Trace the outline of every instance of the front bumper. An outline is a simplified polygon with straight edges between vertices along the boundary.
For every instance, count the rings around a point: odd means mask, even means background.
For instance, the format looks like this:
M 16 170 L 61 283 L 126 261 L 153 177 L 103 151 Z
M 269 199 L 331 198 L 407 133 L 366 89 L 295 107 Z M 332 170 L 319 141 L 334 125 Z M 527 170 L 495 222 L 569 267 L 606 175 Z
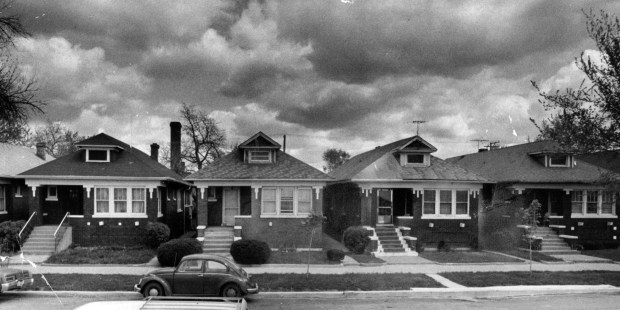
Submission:
M 32 287 L 34 283 L 34 279 L 32 278 L 26 278 L 28 279 L 18 280 L 14 280 L 6 283 L 2 283 L 0 287 L 0 292 L 5 292 L 11 290 L 16 290 L 28 288 Z
M 247 289 L 247 293 L 250 294 L 257 294 L 259 292 L 259 288 L 258 284 L 254 284 L 256 285 L 253 287 L 248 287 Z
M 141 292 L 141 287 L 137 284 L 135 284 L 134 287 L 134 292 L 142 293 Z

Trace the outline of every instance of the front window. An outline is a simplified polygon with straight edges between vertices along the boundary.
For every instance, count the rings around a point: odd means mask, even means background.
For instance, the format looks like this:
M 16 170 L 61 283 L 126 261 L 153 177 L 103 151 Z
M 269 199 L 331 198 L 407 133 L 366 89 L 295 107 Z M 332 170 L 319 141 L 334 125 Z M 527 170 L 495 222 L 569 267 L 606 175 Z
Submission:
M 616 206 L 615 193 L 610 191 L 575 190 L 571 192 L 571 206 L 572 216 L 577 218 L 582 217 L 611 216 L 616 216 Z
M 109 154 L 109 150 L 99 150 L 90 149 L 86 150 L 86 162 L 108 162 L 110 161 Z
M 58 199 L 57 194 L 57 187 L 55 186 L 48 186 L 47 189 L 47 195 L 46 200 L 56 200 Z
M 0 212 L 5 212 L 7 211 L 6 206 L 6 190 L 5 186 L 1 186 L 0 184 Z
M 436 189 L 429 189 L 424 191 L 423 204 L 423 217 L 431 217 L 435 216 L 443 218 L 458 217 L 469 217 L 469 190 L 458 190 Z
M 269 151 L 249 151 L 249 162 L 252 163 L 267 163 L 271 162 L 271 152 Z
M 134 188 L 112 187 L 95 187 L 95 216 L 128 217 L 142 217 L 146 216 L 146 188 Z
M 296 187 L 264 187 L 262 190 L 262 215 L 273 215 L 294 216 L 311 214 L 312 208 L 312 188 Z

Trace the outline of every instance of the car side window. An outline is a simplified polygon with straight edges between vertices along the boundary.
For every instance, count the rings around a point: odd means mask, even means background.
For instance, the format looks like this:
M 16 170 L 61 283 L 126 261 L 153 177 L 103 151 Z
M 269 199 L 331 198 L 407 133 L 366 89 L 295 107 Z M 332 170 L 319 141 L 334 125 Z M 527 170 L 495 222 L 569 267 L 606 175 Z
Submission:
M 179 272 L 198 272 L 202 271 L 202 263 L 204 263 L 200 260 L 187 260 L 183 262 L 182 262 L 178 269 Z
M 227 272 L 228 268 L 223 264 L 219 262 L 210 260 L 207 260 L 206 263 L 206 267 L 208 272 L 218 272 L 223 273 Z

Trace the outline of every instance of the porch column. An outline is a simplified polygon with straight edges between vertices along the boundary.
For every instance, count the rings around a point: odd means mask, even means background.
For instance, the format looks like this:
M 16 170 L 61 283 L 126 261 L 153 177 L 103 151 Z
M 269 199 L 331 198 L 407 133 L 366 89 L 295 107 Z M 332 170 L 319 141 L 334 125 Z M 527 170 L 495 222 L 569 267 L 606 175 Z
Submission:
M 199 193 L 197 196 L 197 225 L 199 226 L 204 225 L 202 226 L 207 226 L 208 214 L 208 186 L 204 186 L 202 187 L 198 187 Z

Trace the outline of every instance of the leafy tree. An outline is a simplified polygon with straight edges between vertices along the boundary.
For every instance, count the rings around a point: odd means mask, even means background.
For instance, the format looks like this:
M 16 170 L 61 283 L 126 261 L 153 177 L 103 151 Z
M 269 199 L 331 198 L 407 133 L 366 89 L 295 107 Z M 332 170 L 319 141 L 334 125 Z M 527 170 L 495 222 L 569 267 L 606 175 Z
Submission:
M 29 145 L 31 137 L 31 133 L 30 128 L 27 123 L 23 120 L 15 120 L 17 121 L 10 122 L 0 121 L 0 143 L 6 143 L 18 145 Z
M 182 141 L 181 154 L 181 158 L 187 162 L 192 166 L 199 170 L 207 164 L 220 157 L 224 154 L 223 149 L 226 142 L 225 132 L 219 128 L 216 121 L 203 111 L 198 110 L 194 107 L 183 103 L 180 112 L 182 119 L 182 130 L 184 134 Z
M 340 166 L 350 158 L 350 154 L 341 149 L 331 148 L 326 150 L 323 154 L 322 158 L 326 162 L 327 166 L 324 166 L 323 169 L 326 172 L 330 172 L 334 170 Z
M 42 112 L 42 106 L 46 104 L 35 97 L 37 90 L 34 79 L 25 77 L 19 69 L 17 61 L 11 53 L 16 39 L 22 37 L 28 37 L 29 33 L 25 29 L 21 23 L 18 16 L 9 16 L 3 14 L 10 8 L 10 2 L 0 1 L 0 131 L 1 135 L 15 137 L 15 133 L 22 131 L 27 120 L 29 112 Z
M 536 83 L 532 82 L 533 86 L 538 90 L 541 97 L 539 101 L 546 110 L 552 110 L 557 111 L 539 125 L 533 120 L 540 131 L 539 139 L 550 139 L 558 142 L 567 149 L 579 152 L 588 152 L 609 149 L 615 149 L 620 148 L 620 19 L 603 11 L 599 14 L 589 13 L 584 12 L 587 20 L 586 25 L 588 36 L 594 40 L 600 53 L 600 59 L 582 52 L 575 60 L 576 66 L 587 76 L 577 89 L 568 88 L 563 93 L 558 90 L 552 93 L 541 91 Z
M 38 142 L 45 142 L 47 151 L 53 156 L 57 158 L 67 155 L 77 150 L 75 144 L 85 139 L 85 136 L 80 136 L 78 132 L 69 130 L 62 122 L 49 122 L 47 125 L 36 128 L 33 138 L 31 139 L 31 143 L 34 144 Z

